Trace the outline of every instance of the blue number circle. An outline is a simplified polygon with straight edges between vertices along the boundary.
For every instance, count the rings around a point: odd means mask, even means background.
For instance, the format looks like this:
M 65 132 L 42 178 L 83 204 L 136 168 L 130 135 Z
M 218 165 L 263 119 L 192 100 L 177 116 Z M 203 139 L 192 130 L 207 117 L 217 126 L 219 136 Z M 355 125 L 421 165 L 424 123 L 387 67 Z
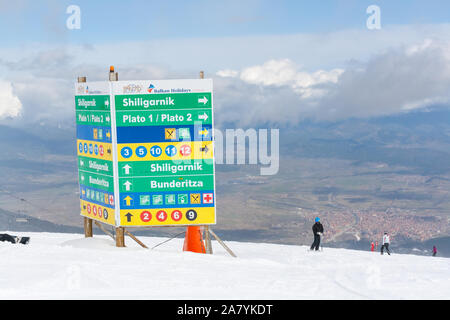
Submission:
M 132 149 L 128 147 L 125 147 L 121 149 L 121 154 L 123 158 L 130 158 L 132 155 Z
M 154 146 L 152 146 L 150 150 L 150 154 L 154 157 L 159 157 L 162 153 L 162 148 L 156 145 Z
M 147 150 L 144 146 L 140 146 L 136 148 L 136 152 L 135 150 L 137 156 L 141 158 L 145 157 L 147 154 Z
M 165 152 L 167 156 L 172 157 L 176 155 L 177 153 L 177 148 L 175 146 L 171 145 L 170 145 L 165 148 Z

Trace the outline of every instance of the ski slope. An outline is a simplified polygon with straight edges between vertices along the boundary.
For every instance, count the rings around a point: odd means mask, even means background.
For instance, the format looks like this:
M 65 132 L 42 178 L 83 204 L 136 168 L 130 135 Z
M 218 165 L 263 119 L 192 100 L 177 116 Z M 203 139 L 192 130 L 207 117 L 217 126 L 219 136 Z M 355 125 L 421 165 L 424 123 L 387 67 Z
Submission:
M 448 299 L 450 295 L 450 259 L 446 258 L 403 255 L 382 256 L 378 253 L 327 248 L 322 252 L 309 252 L 305 246 L 226 242 L 239 258 L 233 258 L 217 243 L 213 241 L 214 256 L 182 251 L 183 239 L 175 239 L 152 250 L 143 249 L 127 237 L 126 248 L 116 248 L 111 238 L 99 235 L 86 239 L 81 234 L 20 233 L 31 238 L 31 243 L 27 245 L 0 243 L 0 299 L 207 299 L 371 299 Z M 147 246 L 151 247 L 165 240 L 164 238 L 139 237 Z M 6 232 L 14 235 L 19 233 Z

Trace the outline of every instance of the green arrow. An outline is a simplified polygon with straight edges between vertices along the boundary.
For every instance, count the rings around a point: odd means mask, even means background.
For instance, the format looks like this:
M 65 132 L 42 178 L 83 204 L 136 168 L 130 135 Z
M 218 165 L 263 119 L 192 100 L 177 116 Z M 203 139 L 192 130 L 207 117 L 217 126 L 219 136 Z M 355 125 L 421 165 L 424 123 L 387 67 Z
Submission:
M 199 121 L 200 120 L 206 121 L 208 118 L 208 116 L 205 111 L 203 114 L 199 114 L 198 117 Z
M 127 181 L 124 183 L 123 184 L 125 187 L 126 191 L 130 191 L 130 186 L 131 188 L 132 183 L 128 181 Z
M 123 166 L 124 171 L 126 175 L 130 174 L 131 165 L 130 167 L 127 163 L 125 166 Z
M 207 97 L 205 96 L 201 97 L 203 98 L 198 98 L 198 103 L 203 103 L 204 106 L 208 101 Z

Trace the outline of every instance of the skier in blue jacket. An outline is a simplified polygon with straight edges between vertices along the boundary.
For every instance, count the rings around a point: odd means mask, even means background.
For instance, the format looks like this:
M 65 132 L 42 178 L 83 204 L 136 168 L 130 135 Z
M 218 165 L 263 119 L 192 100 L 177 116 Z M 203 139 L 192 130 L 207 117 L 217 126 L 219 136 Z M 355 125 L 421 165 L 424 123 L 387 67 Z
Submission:
M 319 249 L 321 237 L 323 233 L 323 226 L 320 222 L 320 218 L 318 217 L 315 218 L 315 223 L 312 228 L 312 229 L 314 236 L 314 241 L 311 246 L 310 250 L 314 250 L 318 251 Z

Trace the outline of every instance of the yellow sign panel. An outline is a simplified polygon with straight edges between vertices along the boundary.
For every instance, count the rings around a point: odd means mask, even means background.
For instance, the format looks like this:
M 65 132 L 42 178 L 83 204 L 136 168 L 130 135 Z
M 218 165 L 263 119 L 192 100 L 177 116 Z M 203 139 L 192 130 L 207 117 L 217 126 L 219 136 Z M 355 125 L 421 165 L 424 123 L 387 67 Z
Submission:
M 188 142 L 176 142 L 154 143 L 142 143 L 118 144 L 118 161 L 145 161 L 172 160 L 176 161 L 182 160 L 205 159 L 213 159 L 213 141 L 196 141 L 194 142 L 190 141 Z M 137 152 L 138 148 L 144 148 L 149 151 L 145 153 Z M 151 150 L 158 150 L 157 152 Z
M 111 225 L 115 225 L 115 210 L 107 207 L 90 202 L 84 200 L 80 200 L 81 215 L 100 222 Z
M 77 146 L 78 144 L 77 152 L 78 156 L 82 156 L 92 158 L 112 161 L 112 143 L 106 143 L 83 140 L 77 139 Z
M 215 207 L 194 207 L 192 208 L 178 208 L 156 209 L 142 209 L 120 210 L 120 226 L 155 226 L 198 225 L 215 224 Z

